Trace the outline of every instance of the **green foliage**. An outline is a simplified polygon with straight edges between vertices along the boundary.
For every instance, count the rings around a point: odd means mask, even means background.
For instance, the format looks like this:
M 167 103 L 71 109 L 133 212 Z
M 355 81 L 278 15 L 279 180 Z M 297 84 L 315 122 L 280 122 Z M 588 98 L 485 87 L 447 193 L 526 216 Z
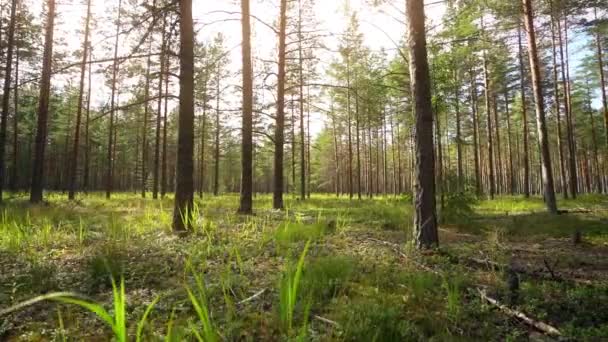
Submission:
M 312 240 L 318 240 L 324 235 L 327 228 L 327 224 L 320 222 L 309 224 L 294 222 L 285 222 L 278 227 L 274 235 L 276 241 L 280 244 L 286 245 L 290 243 Z
M 99 289 L 106 286 L 110 286 L 113 279 L 121 279 L 125 271 L 126 263 L 126 259 L 123 251 L 111 246 L 106 246 L 100 253 L 92 256 L 87 262 L 87 271 L 91 280 L 91 284 L 94 289 Z
M 441 213 L 441 218 L 442 222 L 456 224 L 465 224 L 470 222 L 470 220 L 474 215 L 474 206 L 477 202 L 476 198 L 473 194 L 466 192 L 448 192 L 445 197 L 445 205 Z
M 306 265 L 303 272 L 302 279 L 302 297 L 310 297 L 314 300 L 316 304 L 324 304 L 333 298 L 344 294 L 348 287 L 348 282 L 353 276 L 356 264 L 352 258 L 346 257 L 340 257 L 329 256 L 318 258 Z
M 295 266 L 290 262 L 287 265 L 279 284 L 279 315 L 282 328 L 288 335 L 292 334 L 294 325 L 294 316 L 299 297 L 302 274 L 304 267 L 305 258 L 311 242 L 308 240 Z M 306 312 L 303 321 L 303 325 L 305 325 L 308 319 Z
M 351 302 L 341 308 L 342 314 L 341 322 L 344 322 L 344 341 L 383 341 L 392 342 L 418 340 L 425 340 L 424 335 L 420 332 L 416 326 L 409 321 L 398 298 L 373 298 L 369 299 L 362 299 Z
M 37 293 L 46 293 L 53 290 L 56 290 L 58 285 L 57 280 L 55 276 L 57 272 L 57 268 L 54 264 L 34 259 L 30 262 L 28 270 L 21 282 L 24 286 L 29 286 L 32 292 Z
M 201 324 L 200 329 L 193 325 L 191 327 L 192 332 L 200 342 L 215 342 L 218 338 L 218 334 L 212 321 L 208 305 L 205 286 L 203 282 L 202 276 L 189 267 L 194 278 L 196 286 L 194 292 L 189 285 L 186 285 L 186 290 L 190 301 L 195 310 Z

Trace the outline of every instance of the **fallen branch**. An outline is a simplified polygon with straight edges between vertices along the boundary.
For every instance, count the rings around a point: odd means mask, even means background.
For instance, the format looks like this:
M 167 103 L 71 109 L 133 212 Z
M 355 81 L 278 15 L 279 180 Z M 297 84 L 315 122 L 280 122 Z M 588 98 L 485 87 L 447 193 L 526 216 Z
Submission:
M 477 289 L 482 299 L 501 310 L 504 313 L 519 320 L 543 333 L 553 336 L 562 336 L 561 332 L 556 328 L 546 323 L 539 321 L 534 320 L 523 313 L 519 311 L 510 308 L 502 304 L 497 300 L 488 296 L 483 289 Z
M 340 327 L 339 323 L 336 322 L 332 320 L 322 317 L 323 316 L 314 315 L 313 318 L 325 323 L 339 328 Z
M 265 288 L 257 292 L 251 296 L 236 303 L 239 305 L 240 305 L 253 300 L 260 296 L 266 292 L 266 290 Z

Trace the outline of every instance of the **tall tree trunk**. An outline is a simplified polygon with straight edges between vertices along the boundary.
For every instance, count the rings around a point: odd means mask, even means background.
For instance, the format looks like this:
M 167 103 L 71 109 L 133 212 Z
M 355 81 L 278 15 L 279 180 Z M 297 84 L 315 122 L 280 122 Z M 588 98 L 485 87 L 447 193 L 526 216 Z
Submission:
M 299 108 L 300 134 L 300 199 L 305 201 L 306 195 L 306 171 L 305 149 L 304 126 L 304 93 L 303 89 L 304 85 L 303 70 L 303 52 L 302 43 L 303 39 L 302 30 L 302 1 L 298 0 L 298 24 L 297 28 L 298 32 L 298 52 L 299 66 L 298 70 L 299 84 Z
M 474 73 L 472 69 L 470 70 L 471 82 L 471 96 L 470 94 L 471 102 L 471 106 L 473 129 L 473 138 L 474 160 L 475 184 L 476 194 L 479 198 L 482 194 L 482 181 L 481 176 L 480 157 L 479 128 L 478 108 L 477 103 L 478 99 L 477 94 L 477 86 Z
M 460 85 L 458 76 L 458 71 L 455 71 L 455 79 L 456 83 L 454 91 L 455 101 L 456 122 L 456 126 L 457 168 L 457 186 L 459 191 L 463 191 L 464 181 L 463 158 L 462 144 L 461 125 L 460 100 Z
M 110 199 L 113 186 L 113 155 L 112 151 L 114 142 L 113 138 L 115 111 L 116 83 L 118 68 L 118 50 L 119 36 L 121 21 L 121 16 L 122 0 L 119 0 L 118 5 L 118 15 L 115 35 L 116 33 L 114 48 L 114 54 L 112 70 L 111 99 L 108 135 L 108 140 L 106 180 L 106 198 Z
M 396 126 L 396 138 L 397 150 L 398 178 L 398 194 L 402 194 L 403 192 L 403 177 L 402 158 L 402 154 L 400 141 L 401 141 L 400 129 L 400 125 L 398 120 L 397 119 Z
M 434 181 L 435 173 L 433 139 L 433 114 L 431 108 L 430 76 L 427 55 L 425 28 L 424 0 L 406 0 L 406 10 L 408 18 L 408 39 L 410 63 L 411 91 L 415 102 L 414 109 L 416 120 L 416 161 L 415 176 L 416 180 L 415 193 L 414 237 L 415 245 L 420 248 L 426 248 L 439 245 L 438 238 Z
M 291 169 L 292 187 L 294 195 L 296 191 L 296 148 L 295 143 L 296 139 L 295 130 L 295 105 L 294 96 L 292 93 L 291 98 Z
M 204 186 L 206 173 L 205 172 L 205 159 L 206 127 L 207 122 L 206 111 L 206 105 L 203 105 L 203 112 L 201 117 L 200 140 L 200 152 L 199 175 L 199 198 L 202 199 L 204 192 Z
M 511 124 L 510 112 L 509 107 L 509 93 L 507 88 L 505 86 L 504 100 L 505 98 L 505 112 L 507 124 L 507 133 L 508 155 L 508 186 L 510 195 L 515 195 L 515 181 L 513 163 L 512 135 Z
M 87 103 L 86 109 L 85 126 L 85 157 L 84 164 L 83 187 L 84 192 L 88 192 L 90 183 L 90 156 L 91 150 L 90 127 L 90 109 L 91 105 L 92 79 L 92 63 L 88 63 Z M 92 61 L 92 46 L 89 46 L 89 60 Z
M 12 0 L 10 18 L 8 30 L 7 45 L 6 64 L 5 68 L 1 118 L 0 123 L 0 204 L 2 200 L 5 176 L 5 159 L 6 143 L 7 127 L 10 93 L 13 53 L 15 46 L 15 40 L 16 8 L 17 0 Z
M 383 164 L 383 195 L 387 195 L 389 186 L 388 183 L 388 151 L 387 146 L 386 117 L 387 113 L 386 112 L 386 108 L 383 108 L 382 115 L 382 146 L 383 160 L 382 158 Z
M 542 83 L 542 78 L 539 65 L 533 16 L 532 0 L 522 0 L 524 22 L 528 37 L 528 44 L 529 58 L 535 101 L 535 105 L 537 117 L 537 125 L 539 142 L 541 150 L 541 162 L 544 198 L 548 211 L 552 214 L 558 214 L 555 194 L 549 146 L 544 105 Z
M 42 70 L 40 85 L 40 92 L 38 104 L 37 130 L 36 132 L 35 147 L 30 198 L 30 202 L 35 203 L 40 203 L 43 199 L 44 174 L 45 149 L 47 144 L 48 120 L 48 111 L 50 96 L 50 87 L 52 60 L 54 22 L 55 16 L 55 0 L 48 0 L 47 5 L 47 19 L 45 31 L 45 42 L 44 46 Z
M 565 110 L 566 118 L 567 138 L 569 154 L 568 164 L 569 168 L 569 178 L 570 192 L 573 199 L 576 199 L 577 191 L 577 183 L 578 179 L 577 175 L 576 158 L 576 149 L 574 137 L 574 127 L 573 122 L 571 104 L 570 85 L 568 65 L 568 57 L 567 48 L 568 44 L 567 37 L 567 19 L 564 17 L 564 29 L 566 33 L 565 43 L 566 47 L 566 56 L 564 53 L 564 44 L 562 38 L 561 22 L 558 17 L 557 23 L 560 52 L 561 73 L 564 95 Z
M 220 151 L 220 107 L 219 109 L 220 101 L 220 67 L 219 63 L 217 67 L 216 84 L 216 103 L 215 134 L 214 169 L 214 185 L 213 192 L 214 196 L 219 196 L 219 173 Z
M 149 151 L 148 140 L 148 123 L 149 107 L 148 102 L 150 91 L 150 76 L 152 44 L 152 37 L 148 37 L 149 42 L 148 49 L 148 54 L 146 66 L 145 81 L 144 97 L 146 101 L 144 104 L 144 112 L 142 132 L 142 148 L 141 155 L 142 159 L 141 180 L 141 194 L 142 198 L 146 198 L 148 173 L 147 164 Z M 153 9 L 156 5 L 156 1 L 152 1 Z
M 242 22 L 242 45 L 243 103 L 242 126 L 242 170 L 239 213 L 246 214 L 251 214 L 253 207 L 253 154 L 253 139 L 252 135 L 253 109 L 253 83 L 251 53 L 251 44 L 250 11 L 249 0 L 241 0 Z
M 166 74 L 164 82 L 165 82 L 165 93 L 163 114 L 163 125 L 162 129 L 163 133 L 162 140 L 162 150 L 161 173 L 161 198 L 164 198 L 166 194 L 168 183 L 167 175 L 168 167 L 168 142 L 167 138 L 168 130 L 168 117 L 169 113 L 168 108 L 169 86 L 170 59 L 170 55 L 165 54 L 165 74 Z M 165 40 L 165 47 L 166 51 L 170 51 L 170 40 Z
M 194 191 L 193 180 L 193 174 L 194 118 L 194 81 L 193 77 L 194 71 L 194 35 L 192 13 L 192 0 L 179 0 L 180 18 L 180 72 L 179 85 L 180 91 L 179 102 L 178 143 L 176 176 L 175 205 L 173 219 L 173 231 L 184 231 L 191 228 L 193 216 L 193 195 Z
M 168 79 L 169 75 L 164 75 L 165 71 L 165 62 L 167 58 L 165 55 L 166 51 L 166 17 L 163 17 L 163 24 L 161 38 L 161 52 L 159 57 L 160 65 L 159 71 L 158 90 L 157 115 L 156 116 L 155 144 L 154 155 L 153 180 L 152 197 L 156 199 L 158 198 L 159 184 L 160 158 L 161 129 L 163 96 L 163 76 Z
M 487 140 L 488 161 L 489 193 L 490 199 L 493 199 L 496 192 L 495 177 L 494 160 L 492 123 L 491 114 L 491 95 L 489 75 L 487 59 L 486 55 L 486 51 L 484 48 L 483 55 L 483 64 L 484 82 L 485 100 L 485 104 L 487 124 Z
M 89 31 L 91 11 L 91 0 L 87 0 L 87 12 L 85 22 L 84 40 L 83 45 L 82 63 L 80 73 L 79 93 L 78 98 L 76 119 L 74 141 L 70 166 L 69 182 L 70 182 L 68 198 L 71 200 L 75 200 L 75 195 L 77 179 L 78 162 L 80 147 L 80 132 L 82 116 L 82 112 L 84 93 L 84 86 L 89 44 Z
M 286 66 L 286 22 L 287 0 L 281 0 L 280 7 L 280 16 L 279 20 L 280 24 L 279 38 L 278 75 L 277 104 L 277 113 L 275 121 L 275 128 L 274 143 L 275 147 L 274 160 L 273 206 L 274 209 L 284 209 L 283 197 L 284 185 L 284 147 L 285 113 L 285 96 Z
M 396 195 L 398 194 L 397 179 L 398 175 L 397 170 L 396 147 L 396 142 L 394 132 L 394 128 L 393 115 L 389 112 L 390 119 L 389 117 L 390 131 L 391 150 L 392 158 L 392 176 L 393 174 L 392 180 L 393 194 Z
M 357 195 L 358 199 L 362 199 L 362 184 L 361 180 L 362 174 L 361 157 L 361 153 L 360 124 L 359 101 L 358 92 L 355 92 L 355 123 L 356 137 L 357 171 Z M 369 168 L 367 172 L 371 173 L 371 168 Z M 370 154 L 370 161 L 371 159 L 371 152 Z M 356 74 L 355 77 L 356 80 Z
M 352 141 L 351 114 L 350 95 L 351 91 L 350 68 L 350 50 L 349 50 L 346 57 L 347 71 L 347 97 L 346 102 L 348 134 L 348 179 L 349 197 L 351 200 L 354 196 L 353 185 L 353 156 Z M 608 120 L 606 126 L 608 132 Z M 608 111 L 607 113 L 607 121 L 608 119 Z
M 553 66 L 552 70 L 553 74 L 554 94 L 554 98 L 557 127 L 557 145 L 558 149 L 561 187 L 562 192 L 565 200 L 568 198 L 568 187 L 566 177 L 564 152 L 563 143 L 560 97 L 559 88 L 558 75 L 557 56 L 556 37 L 555 33 L 556 27 L 552 1 L 551 3 L 551 32 L 552 50 Z
M 498 194 L 502 194 L 504 187 L 504 176 L 503 171 L 502 153 L 500 131 L 500 123 L 498 109 L 498 99 L 495 93 L 493 96 L 493 107 L 494 121 L 494 125 L 496 140 L 496 168 L 495 166 L 496 171 L 497 187 L 496 189 Z
M 335 172 L 335 189 L 336 197 L 340 197 L 340 162 L 339 158 L 340 154 L 339 152 L 338 135 L 336 125 L 335 115 L 333 106 L 332 102 L 331 111 L 330 115 L 332 124 L 332 131 L 334 146 Z M 283 0 L 281 1 L 287 1 Z
M 19 47 L 15 45 L 15 69 L 14 92 L 13 96 L 14 104 L 13 127 L 13 139 L 12 146 L 13 144 L 12 167 L 10 185 L 10 189 L 13 191 L 17 191 L 18 183 L 18 165 L 19 161 L 18 154 L 19 150 L 18 145 L 18 134 L 19 112 Z
M 528 137 L 529 139 L 528 128 L 528 124 L 526 100 L 525 81 L 525 76 L 522 40 L 521 23 L 518 26 L 518 52 L 520 75 L 520 93 L 522 105 L 522 122 L 523 160 L 524 168 L 523 191 L 526 198 L 530 198 L 530 171 L 529 148 Z
M 310 93 L 310 86 L 307 86 L 307 117 L 306 129 L 307 131 L 306 157 L 307 173 L 306 195 L 310 200 L 311 194 L 311 143 L 310 120 L 311 115 L 310 108 L 310 100 L 311 102 Z

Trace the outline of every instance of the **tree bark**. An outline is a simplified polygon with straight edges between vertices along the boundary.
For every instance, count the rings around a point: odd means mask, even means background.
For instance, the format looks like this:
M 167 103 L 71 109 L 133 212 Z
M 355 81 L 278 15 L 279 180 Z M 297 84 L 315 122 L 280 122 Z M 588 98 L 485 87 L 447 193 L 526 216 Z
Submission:
M 90 127 L 90 114 L 92 85 L 92 63 L 88 63 L 88 68 L 87 101 L 85 123 L 85 157 L 84 166 L 83 185 L 83 189 L 86 193 L 89 189 L 90 177 L 90 156 L 91 150 Z M 89 60 L 92 60 L 92 46 L 89 46 Z
M 544 105 L 542 83 L 542 78 L 539 65 L 533 16 L 532 0 L 522 0 L 524 22 L 528 37 L 528 46 L 530 67 L 532 72 L 531 74 L 535 99 L 535 104 L 537 119 L 537 125 L 539 141 L 541 152 L 541 164 L 544 198 L 548 211 L 552 214 L 558 214 L 555 194 L 549 146 Z
M 10 184 L 10 189 L 13 191 L 17 191 L 19 174 L 18 173 L 18 165 L 19 161 L 18 154 L 19 150 L 18 141 L 18 134 L 19 112 L 19 47 L 15 45 L 15 69 L 14 92 L 13 96 L 14 104 L 13 127 L 13 139 L 12 146 L 13 144 L 12 159 L 12 168 Z
M 37 128 L 36 135 L 31 188 L 30 197 L 30 202 L 35 203 L 40 203 L 43 199 L 45 150 L 47 145 L 49 104 L 50 96 L 50 86 L 53 49 L 53 37 L 55 13 L 55 0 L 48 0 L 47 4 L 47 19 L 45 31 L 45 42 L 44 46 L 42 70 L 40 85 L 40 92 L 38 106 Z
M 90 23 L 91 9 L 91 0 L 87 0 L 87 12 L 85 22 L 82 63 L 80 73 L 79 93 L 78 98 L 76 119 L 74 141 L 71 161 L 70 166 L 70 171 L 69 180 L 70 184 L 68 197 L 71 201 L 75 199 L 75 195 L 77 180 L 78 161 L 80 148 L 80 132 L 82 116 L 82 112 L 84 93 L 84 86 L 87 60 L 88 56 Z
M 155 140 L 154 158 L 153 179 L 153 184 L 152 195 L 153 199 L 158 199 L 159 185 L 160 157 L 161 129 L 161 123 L 163 114 L 162 109 L 163 79 L 163 75 L 165 71 L 165 62 L 167 58 L 165 55 L 166 49 L 166 16 L 163 19 L 163 25 L 161 37 L 161 53 L 159 57 L 160 63 L 158 89 L 158 97 L 156 121 Z M 167 80 L 169 76 L 167 73 Z
M 523 190 L 525 198 L 530 198 L 530 171 L 529 148 L 528 137 L 529 139 L 528 128 L 528 122 L 526 101 L 525 80 L 524 62 L 522 40 L 521 23 L 518 26 L 518 52 L 520 75 L 520 93 L 522 105 L 522 119 L 523 153 L 524 175 L 523 186 Z
M 569 178 L 570 192 L 573 199 L 576 199 L 578 189 L 577 185 L 578 179 L 577 173 L 576 152 L 576 145 L 574 129 L 574 122 L 572 108 L 572 104 L 570 88 L 570 80 L 568 56 L 568 34 L 567 19 L 564 15 L 564 21 L 565 43 L 563 42 L 562 37 L 561 22 L 558 17 L 557 24 L 560 50 L 561 72 L 563 87 L 566 119 L 567 137 L 569 156 L 568 162 L 569 170 Z
M 10 95 L 10 91 L 12 67 L 13 53 L 15 46 L 15 40 L 16 8 L 17 0 L 12 0 L 11 5 L 11 11 L 9 25 L 8 29 L 7 46 L 6 63 L 4 77 L 4 82 L 2 104 L 2 110 L 0 124 L 0 203 L 2 202 L 5 176 L 5 158 L 6 144 L 7 126 Z
M 194 71 L 194 35 L 192 13 L 192 0 L 179 0 L 180 16 L 180 51 L 179 55 L 180 63 L 180 81 L 178 141 L 175 200 L 175 205 L 173 217 L 173 231 L 184 231 L 192 227 L 193 211 L 193 196 L 194 190 L 193 179 L 194 116 L 194 81 L 193 77 Z
M 113 154 L 113 144 L 116 144 L 113 140 L 114 130 L 115 105 L 116 89 L 116 81 L 118 69 L 118 49 L 121 15 L 122 0 L 119 0 L 118 7 L 118 15 L 116 27 L 116 34 L 114 48 L 114 56 L 112 70 L 111 99 L 108 135 L 108 139 L 106 181 L 106 198 L 110 199 L 113 186 L 113 161 L 114 163 Z
M 285 96 L 286 66 L 286 22 L 287 0 L 281 0 L 280 6 L 279 50 L 277 102 L 277 113 L 275 121 L 275 128 L 274 143 L 275 147 L 274 158 L 273 209 L 284 209 L 283 197 L 284 185 L 284 146 L 285 112 Z
M 249 4 L 249 0 L 241 0 L 242 20 L 242 49 L 243 99 L 242 134 L 242 173 L 241 182 L 240 205 L 238 212 L 242 214 L 251 214 L 253 207 L 253 154 L 252 122 L 253 110 L 253 88 L 251 52 L 250 8 Z
M 478 107 L 477 104 L 478 99 L 477 94 L 477 86 L 474 73 L 472 69 L 470 70 L 471 82 L 471 106 L 473 129 L 473 138 L 474 160 L 475 184 L 476 194 L 479 198 L 482 194 L 482 181 L 481 177 L 480 156 L 479 129 Z
M 439 245 L 438 237 L 435 192 L 435 167 L 433 141 L 433 114 L 431 108 L 430 76 L 427 55 L 425 28 L 424 0 L 406 0 L 406 10 L 408 18 L 408 39 L 410 63 L 411 91 L 415 102 L 414 109 L 416 120 L 415 142 L 416 158 L 415 179 L 416 177 L 415 194 L 414 237 L 415 245 L 419 248 L 427 248 Z
M 553 4 L 551 1 L 551 30 L 552 52 L 553 66 L 552 70 L 553 74 L 554 96 L 557 128 L 557 142 L 559 161 L 561 188 L 564 199 L 568 199 L 568 186 L 566 178 L 564 151 L 563 145 L 562 132 L 560 97 L 559 88 L 558 75 L 556 37 L 555 32 L 556 28 L 553 8 Z

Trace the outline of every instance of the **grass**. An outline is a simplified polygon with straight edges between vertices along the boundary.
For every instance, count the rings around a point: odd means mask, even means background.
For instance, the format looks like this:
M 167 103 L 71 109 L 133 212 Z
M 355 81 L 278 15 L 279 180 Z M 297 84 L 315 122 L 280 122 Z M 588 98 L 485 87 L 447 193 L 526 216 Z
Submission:
M 232 194 L 196 200 L 192 234 L 181 238 L 170 233 L 172 199 L 154 200 L 124 193 L 107 202 L 102 194 L 91 194 L 72 204 L 62 194 L 49 194 L 50 205 L 30 206 L 22 196 L 7 202 L 0 213 L 0 311 L 16 306 L 20 309 L 0 316 L 0 340 L 27 338 L 37 340 L 193 340 L 250 340 L 404 341 L 415 340 L 527 340 L 531 330 L 481 303 L 474 288 L 482 286 L 499 299 L 505 299 L 503 273 L 486 268 L 471 268 L 458 263 L 458 257 L 472 257 L 506 263 L 515 260 L 542 272 L 546 260 L 560 276 L 592 281 L 590 286 L 522 278 L 519 310 L 559 327 L 568 339 L 597 340 L 608 335 L 608 308 L 604 308 L 608 263 L 607 197 L 590 195 L 559 203 L 560 208 L 591 210 L 554 217 L 544 213 L 540 198 L 501 197 L 493 201 L 478 201 L 464 194 L 447 195 L 442 217 L 441 236 L 442 252 L 422 256 L 406 248 L 413 220 L 410 197 L 380 197 L 355 201 L 321 194 L 302 202 L 287 195 L 285 212 L 272 211 L 270 196 L 258 195 L 255 200 L 256 216 L 235 216 L 239 196 Z M 391 242 L 407 253 L 403 259 L 390 247 L 373 242 L 369 238 Z M 585 243 L 573 247 L 570 236 L 580 228 Z M 421 262 L 440 274 L 420 267 Z M 59 307 L 41 299 L 62 303 Z M 36 307 L 18 305 L 25 302 Z

